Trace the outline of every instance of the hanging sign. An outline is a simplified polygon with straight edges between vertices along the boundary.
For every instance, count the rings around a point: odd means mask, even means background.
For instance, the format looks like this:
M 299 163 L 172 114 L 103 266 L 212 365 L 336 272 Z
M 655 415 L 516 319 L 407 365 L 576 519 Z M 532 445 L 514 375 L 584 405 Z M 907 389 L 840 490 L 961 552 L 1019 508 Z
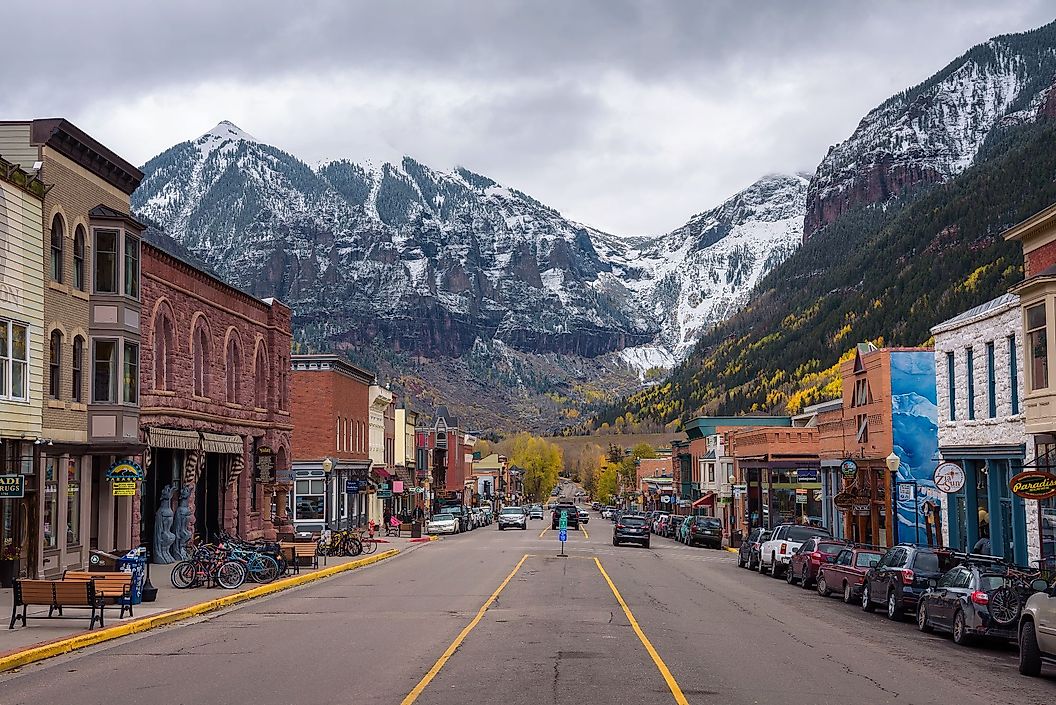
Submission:
M 857 477 L 858 469 L 857 463 L 853 460 L 847 459 L 840 464 L 840 472 L 845 479 L 852 480 Z
M 945 493 L 956 493 L 964 487 L 965 483 L 965 474 L 962 468 L 957 464 L 950 462 L 943 462 L 937 467 L 933 476 L 934 483 L 939 490 Z
M 392 481 L 392 492 L 395 494 L 402 494 L 404 490 L 404 481 Z
M 259 445 L 256 449 L 255 453 L 256 481 L 263 483 L 268 483 L 272 482 L 275 467 L 274 464 L 274 453 L 272 448 L 267 445 Z
M 112 484 L 112 492 L 113 496 L 135 496 L 137 489 L 137 483 L 134 481 L 114 481 Z
M 852 506 L 852 514 L 858 516 L 869 516 L 871 507 L 869 502 L 854 502 Z
M 144 479 L 144 472 L 141 466 L 133 461 L 126 459 L 114 462 L 106 471 L 106 478 L 110 480 L 140 480 Z
M 6 499 L 23 498 L 25 494 L 25 476 L 21 475 L 0 475 L 0 499 Z
M 360 485 L 359 481 L 355 480 L 346 480 L 345 487 L 345 492 L 351 494 L 357 494 L 360 490 Z
M 801 468 L 796 471 L 797 478 L 797 482 L 819 482 L 819 470 L 812 468 Z
M 1028 499 L 1041 500 L 1056 496 L 1056 476 L 1052 473 L 1041 471 L 1028 470 L 1020 473 L 1010 479 L 1009 486 L 1012 492 L 1018 496 Z

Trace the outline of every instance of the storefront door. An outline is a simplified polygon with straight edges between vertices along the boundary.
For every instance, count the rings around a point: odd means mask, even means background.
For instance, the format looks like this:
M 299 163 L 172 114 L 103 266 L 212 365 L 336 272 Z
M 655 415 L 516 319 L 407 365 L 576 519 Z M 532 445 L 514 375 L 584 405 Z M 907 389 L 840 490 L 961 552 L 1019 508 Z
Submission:
M 221 469 L 223 456 L 215 453 L 204 453 L 204 465 L 201 469 L 195 492 L 196 505 L 195 510 L 195 533 L 198 538 L 206 542 L 215 540 L 223 527 L 221 514 L 222 486 L 222 474 Z

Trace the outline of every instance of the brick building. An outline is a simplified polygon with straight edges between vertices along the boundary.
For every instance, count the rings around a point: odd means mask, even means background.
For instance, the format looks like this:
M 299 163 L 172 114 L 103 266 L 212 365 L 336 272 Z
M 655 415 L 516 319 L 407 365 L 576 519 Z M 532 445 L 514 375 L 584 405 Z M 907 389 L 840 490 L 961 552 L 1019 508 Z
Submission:
M 444 405 L 437 409 L 431 426 L 420 426 L 417 433 L 419 446 L 428 457 L 427 463 L 419 463 L 429 466 L 432 501 L 431 510 L 434 514 L 442 505 L 461 504 L 467 503 L 466 483 L 472 476 L 472 452 L 477 439 L 459 428 L 457 417 L 452 416 Z
M 301 531 L 320 531 L 326 521 L 333 526 L 362 525 L 368 520 L 368 497 L 374 488 L 370 473 L 372 463 L 369 452 L 369 403 L 370 389 L 375 380 L 374 374 L 353 365 L 336 355 L 292 355 L 291 408 L 293 426 L 292 451 L 294 476 L 293 523 Z
M 154 544 L 158 561 L 165 562 L 164 544 L 178 547 L 191 535 L 211 538 L 221 530 L 252 539 L 292 530 L 286 510 L 290 493 L 291 423 L 289 387 L 291 336 L 291 309 L 275 299 L 257 299 L 157 245 L 143 243 L 143 322 L 145 343 L 142 358 L 141 430 L 149 451 L 146 459 L 147 477 L 134 522 L 135 534 Z M 178 521 L 189 513 L 186 527 Z

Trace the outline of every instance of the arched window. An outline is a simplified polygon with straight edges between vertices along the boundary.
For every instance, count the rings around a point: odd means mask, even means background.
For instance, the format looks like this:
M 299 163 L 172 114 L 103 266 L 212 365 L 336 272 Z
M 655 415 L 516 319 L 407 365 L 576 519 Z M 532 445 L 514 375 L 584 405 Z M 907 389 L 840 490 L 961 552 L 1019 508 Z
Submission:
M 51 225 L 51 245 L 50 249 L 51 259 L 51 268 L 50 272 L 52 280 L 59 283 L 63 282 L 63 263 L 64 247 L 65 225 L 61 215 L 56 214 Z
M 85 291 L 86 287 L 85 274 L 85 231 L 83 226 L 78 225 L 75 232 L 74 241 L 73 260 L 74 268 L 73 272 L 74 280 L 74 285 L 77 290 Z
M 255 366 L 255 396 L 254 403 L 257 408 L 267 408 L 268 399 L 269 371 L 267 365 L 267 360 L 263 345 L 259 345 L 257 351 Z
M 232 336 L 229 340 L 226 359 L 227 365 L 227 401 L 235 404 L 240 403 L 241 367 L 241 351 L 236 338 Z
M 61 359 L 62 333 L 57 330 L 53 330 L 50 336 L 49 349 L 49 396 L 54 399 L 60 399 L 61 377 Z
M 208 397 L 210 379 L 209 368 L 209 344 L 208 335 L 204 325 L 200 325 L 196 330 L 193 339 L 193 348 L 194 396 Z
M 82 403 L 83 397 L 83 360 L 84 338 L 80 336 L 75 336 L 73 343 L 72 376 L 72 398 L 74 402 Z
M 153 360 L 154 388 L 161 390 L 171 390 L 174 361 L 173 336 L 173 327 L 170 318 L 160 310 L 156 317 L 153 332 L 154 356 Z

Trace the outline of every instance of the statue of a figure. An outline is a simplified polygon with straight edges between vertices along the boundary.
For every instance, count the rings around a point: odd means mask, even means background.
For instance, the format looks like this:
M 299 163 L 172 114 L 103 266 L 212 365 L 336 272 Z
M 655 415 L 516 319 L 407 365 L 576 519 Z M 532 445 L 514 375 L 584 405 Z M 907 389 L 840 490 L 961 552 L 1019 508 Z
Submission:
M 155 527 L 153 548 L 154 554 L 154 562 L 160 564 L 174 563 L 176 559 L 171 552 L 172 546 L 176 539 L 176 535 L 172 532 L 173 518 L 174 514 L 171 503 L 171 499 L 175 489 L 173 485 L 169 484 L 162 489 L 160 502 L 155 519 Z
M 186 484 L 180 489 L 179 504 L 176 510 L 174 526 L 175 542 L 172 553 L 175 558 L 182 560 L 189 558 L 187 547 L 191 540 L 192 534 L 190 527 L 191 511 L 189 504 L 189 498 L 193 490 L 193 484 Z

